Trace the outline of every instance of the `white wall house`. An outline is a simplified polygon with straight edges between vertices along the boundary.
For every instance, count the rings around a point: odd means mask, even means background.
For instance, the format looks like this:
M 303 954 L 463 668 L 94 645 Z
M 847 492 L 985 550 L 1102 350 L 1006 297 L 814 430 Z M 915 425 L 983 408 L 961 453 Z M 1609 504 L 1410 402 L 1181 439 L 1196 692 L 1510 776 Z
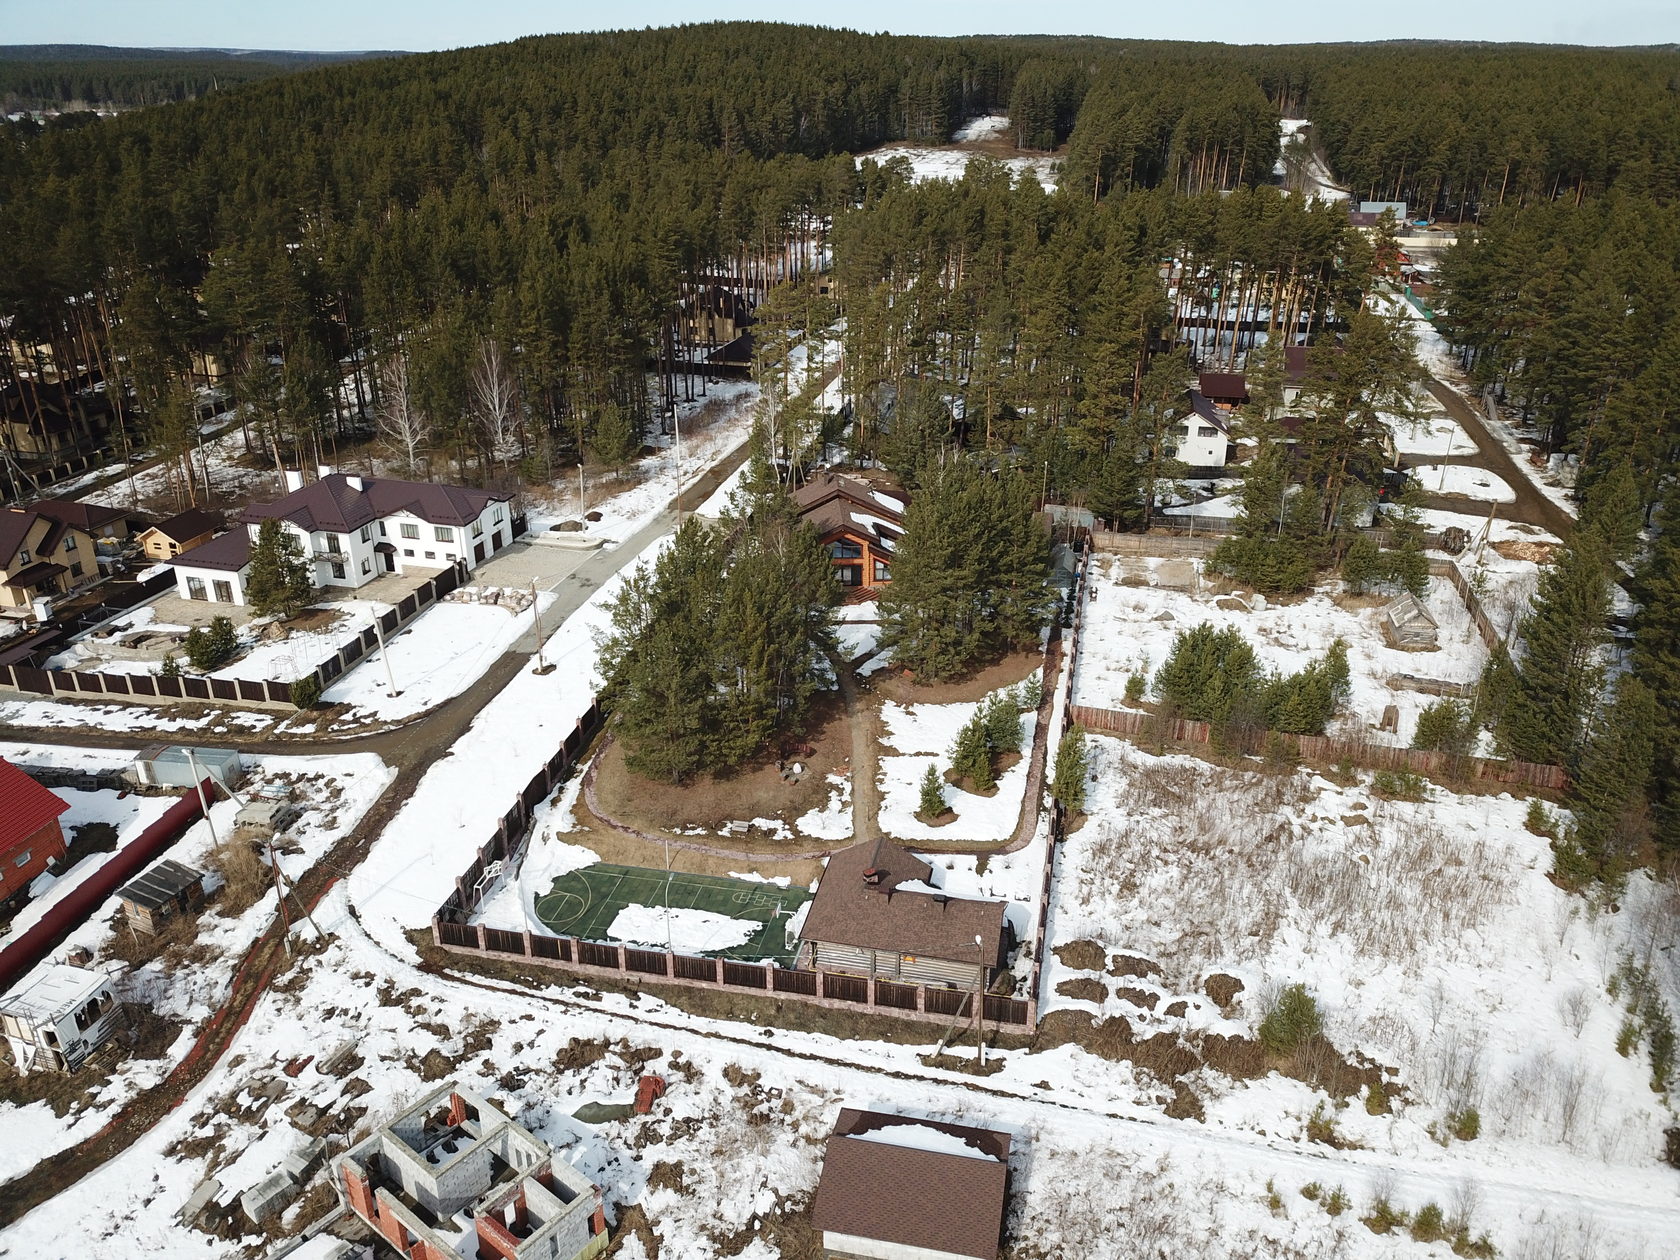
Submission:
M 1198 392 L 1192 389 L 1189 393 L 1191 405 L 1190 411 L 1176 422 L 1176 430 L 1171 431 L 1172 457 L 1193 468 L 1220 468 L 1227 463 L 1231 446 L 1229 418 Z
M 321 587 L 359 588 L 384 575 L 437 571 L 460 562 L 471 570 L 513 541 L 512 511 L 505 495 L 460 487 L 333 474 L 307 486 L 295 485 L 283 499 L 243 511 L 238 527 L 169 561 L 176 571 L 177 592 L 186 599 L 244 605 L 251 550 L 264 520 L 278 519 L 312 565 L 314 583 Z M 300 474 L 287 473 L 289 483 Z

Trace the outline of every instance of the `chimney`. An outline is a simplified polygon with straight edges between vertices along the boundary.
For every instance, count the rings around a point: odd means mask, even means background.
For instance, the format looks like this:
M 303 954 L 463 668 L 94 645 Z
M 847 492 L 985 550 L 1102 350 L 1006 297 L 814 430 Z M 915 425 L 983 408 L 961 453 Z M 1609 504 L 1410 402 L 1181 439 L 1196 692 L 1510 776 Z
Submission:
M 331 465 L 317 465 L 317 480 L 323 480 L 334 474 L 335 470 Z
M 879 888 L 885 873 L 880 867 L 870 867 L 863 872 L 863 879 L 866 886 L 873 888 Z
M 360 475 L 352 474 L 346 476 L 346 482 L 350 489 L 359 493 L 365 491 L 365 486 L 363 478 Z
M 283 474 L 286 493 L 295 492 L 303 488 L 303 474 L 301 470 L 286 469 Z

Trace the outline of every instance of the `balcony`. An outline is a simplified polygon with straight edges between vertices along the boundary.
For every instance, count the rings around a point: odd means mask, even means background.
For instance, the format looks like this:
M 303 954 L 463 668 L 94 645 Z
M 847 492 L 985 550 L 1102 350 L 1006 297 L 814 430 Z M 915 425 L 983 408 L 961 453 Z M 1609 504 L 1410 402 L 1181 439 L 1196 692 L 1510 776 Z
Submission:
M 346 563 L 348 558 L 346 552 L 335 550 L 328 550 L 323 547 L 319 547 L 314 550 L 313 555 L 314 560 L 321 562 L 330 562 L 342 564 Z

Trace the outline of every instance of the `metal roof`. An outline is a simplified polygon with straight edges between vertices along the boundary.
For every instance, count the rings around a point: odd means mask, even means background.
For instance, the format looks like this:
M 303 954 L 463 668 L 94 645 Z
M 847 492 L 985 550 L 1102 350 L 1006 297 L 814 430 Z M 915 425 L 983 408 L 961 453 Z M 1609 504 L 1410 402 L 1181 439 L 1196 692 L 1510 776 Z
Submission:
M 204 878 L 204 873 L 166 858 L 120 889 L 117 896 L 153 911 L 174 901 L 185 891 Z
M 0 759 L 0 853 L 26 842 L 49 823 L 54 821 L 69 809 L 68 803 L 4 759 Z
M 46 969 L 33 983 L 0 1000 L 0 1012 L 32 1021 L 51 1020 L 80 1005 L 104 986 L 109 979 L 104 973 L 62 964 L 54 964 Z

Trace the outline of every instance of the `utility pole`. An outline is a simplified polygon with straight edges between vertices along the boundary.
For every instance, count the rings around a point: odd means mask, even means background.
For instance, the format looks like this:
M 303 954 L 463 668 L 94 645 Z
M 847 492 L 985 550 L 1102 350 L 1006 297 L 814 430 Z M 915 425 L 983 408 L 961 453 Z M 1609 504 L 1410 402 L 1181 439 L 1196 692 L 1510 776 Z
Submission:
M 282 882 L 272 839 L 265 845 L 269 859 L 277 899 L 277 903 L 283 922 L 283 944 L 289 956 L 292 952 L 290 941 L 291 927 L 284 886 Z
M 978 1067 L 983 1069 L 985 1065 L 984 1054 L 984 1006 L 985 972 L 984 942 L 981 935 L 976 934 L 974 940 L 977 947 L 977 974 L 976 1015 Z
M 388 647 L 384 638 L 381 620 L 382 614 L 375 614 L 373 624 L 379 646 L 381 656 L 384 662 L 388 683 L 387 698 L 395 698 L 400 694 L 395 685 L 393 672 Z
M 578 516 L 581 522 L 586 513 L 587 507 L 585 493 L 585 475 L 583 461 L 581 457 L 578 466 L 579 502 Z
M 535 632 L 537 641 L 536 654 L 537 663 L 532 672 L 537 675 L 544 676 L 552 672 L 555 667 L 547 662 L 543 651 L 544 635 L 540 612 L 540 602 L 535 580 L 532 578 L 530 585 Z
M 194 779 L 195 785 L 203 816 L 210 830 L 214 847 L 218 850 L 222 847 L 210 813 L 210 803 L 206 798 L 203 786 L 204 776 L 200 772 L 194 751 L 189 745 L 184 747 Z

